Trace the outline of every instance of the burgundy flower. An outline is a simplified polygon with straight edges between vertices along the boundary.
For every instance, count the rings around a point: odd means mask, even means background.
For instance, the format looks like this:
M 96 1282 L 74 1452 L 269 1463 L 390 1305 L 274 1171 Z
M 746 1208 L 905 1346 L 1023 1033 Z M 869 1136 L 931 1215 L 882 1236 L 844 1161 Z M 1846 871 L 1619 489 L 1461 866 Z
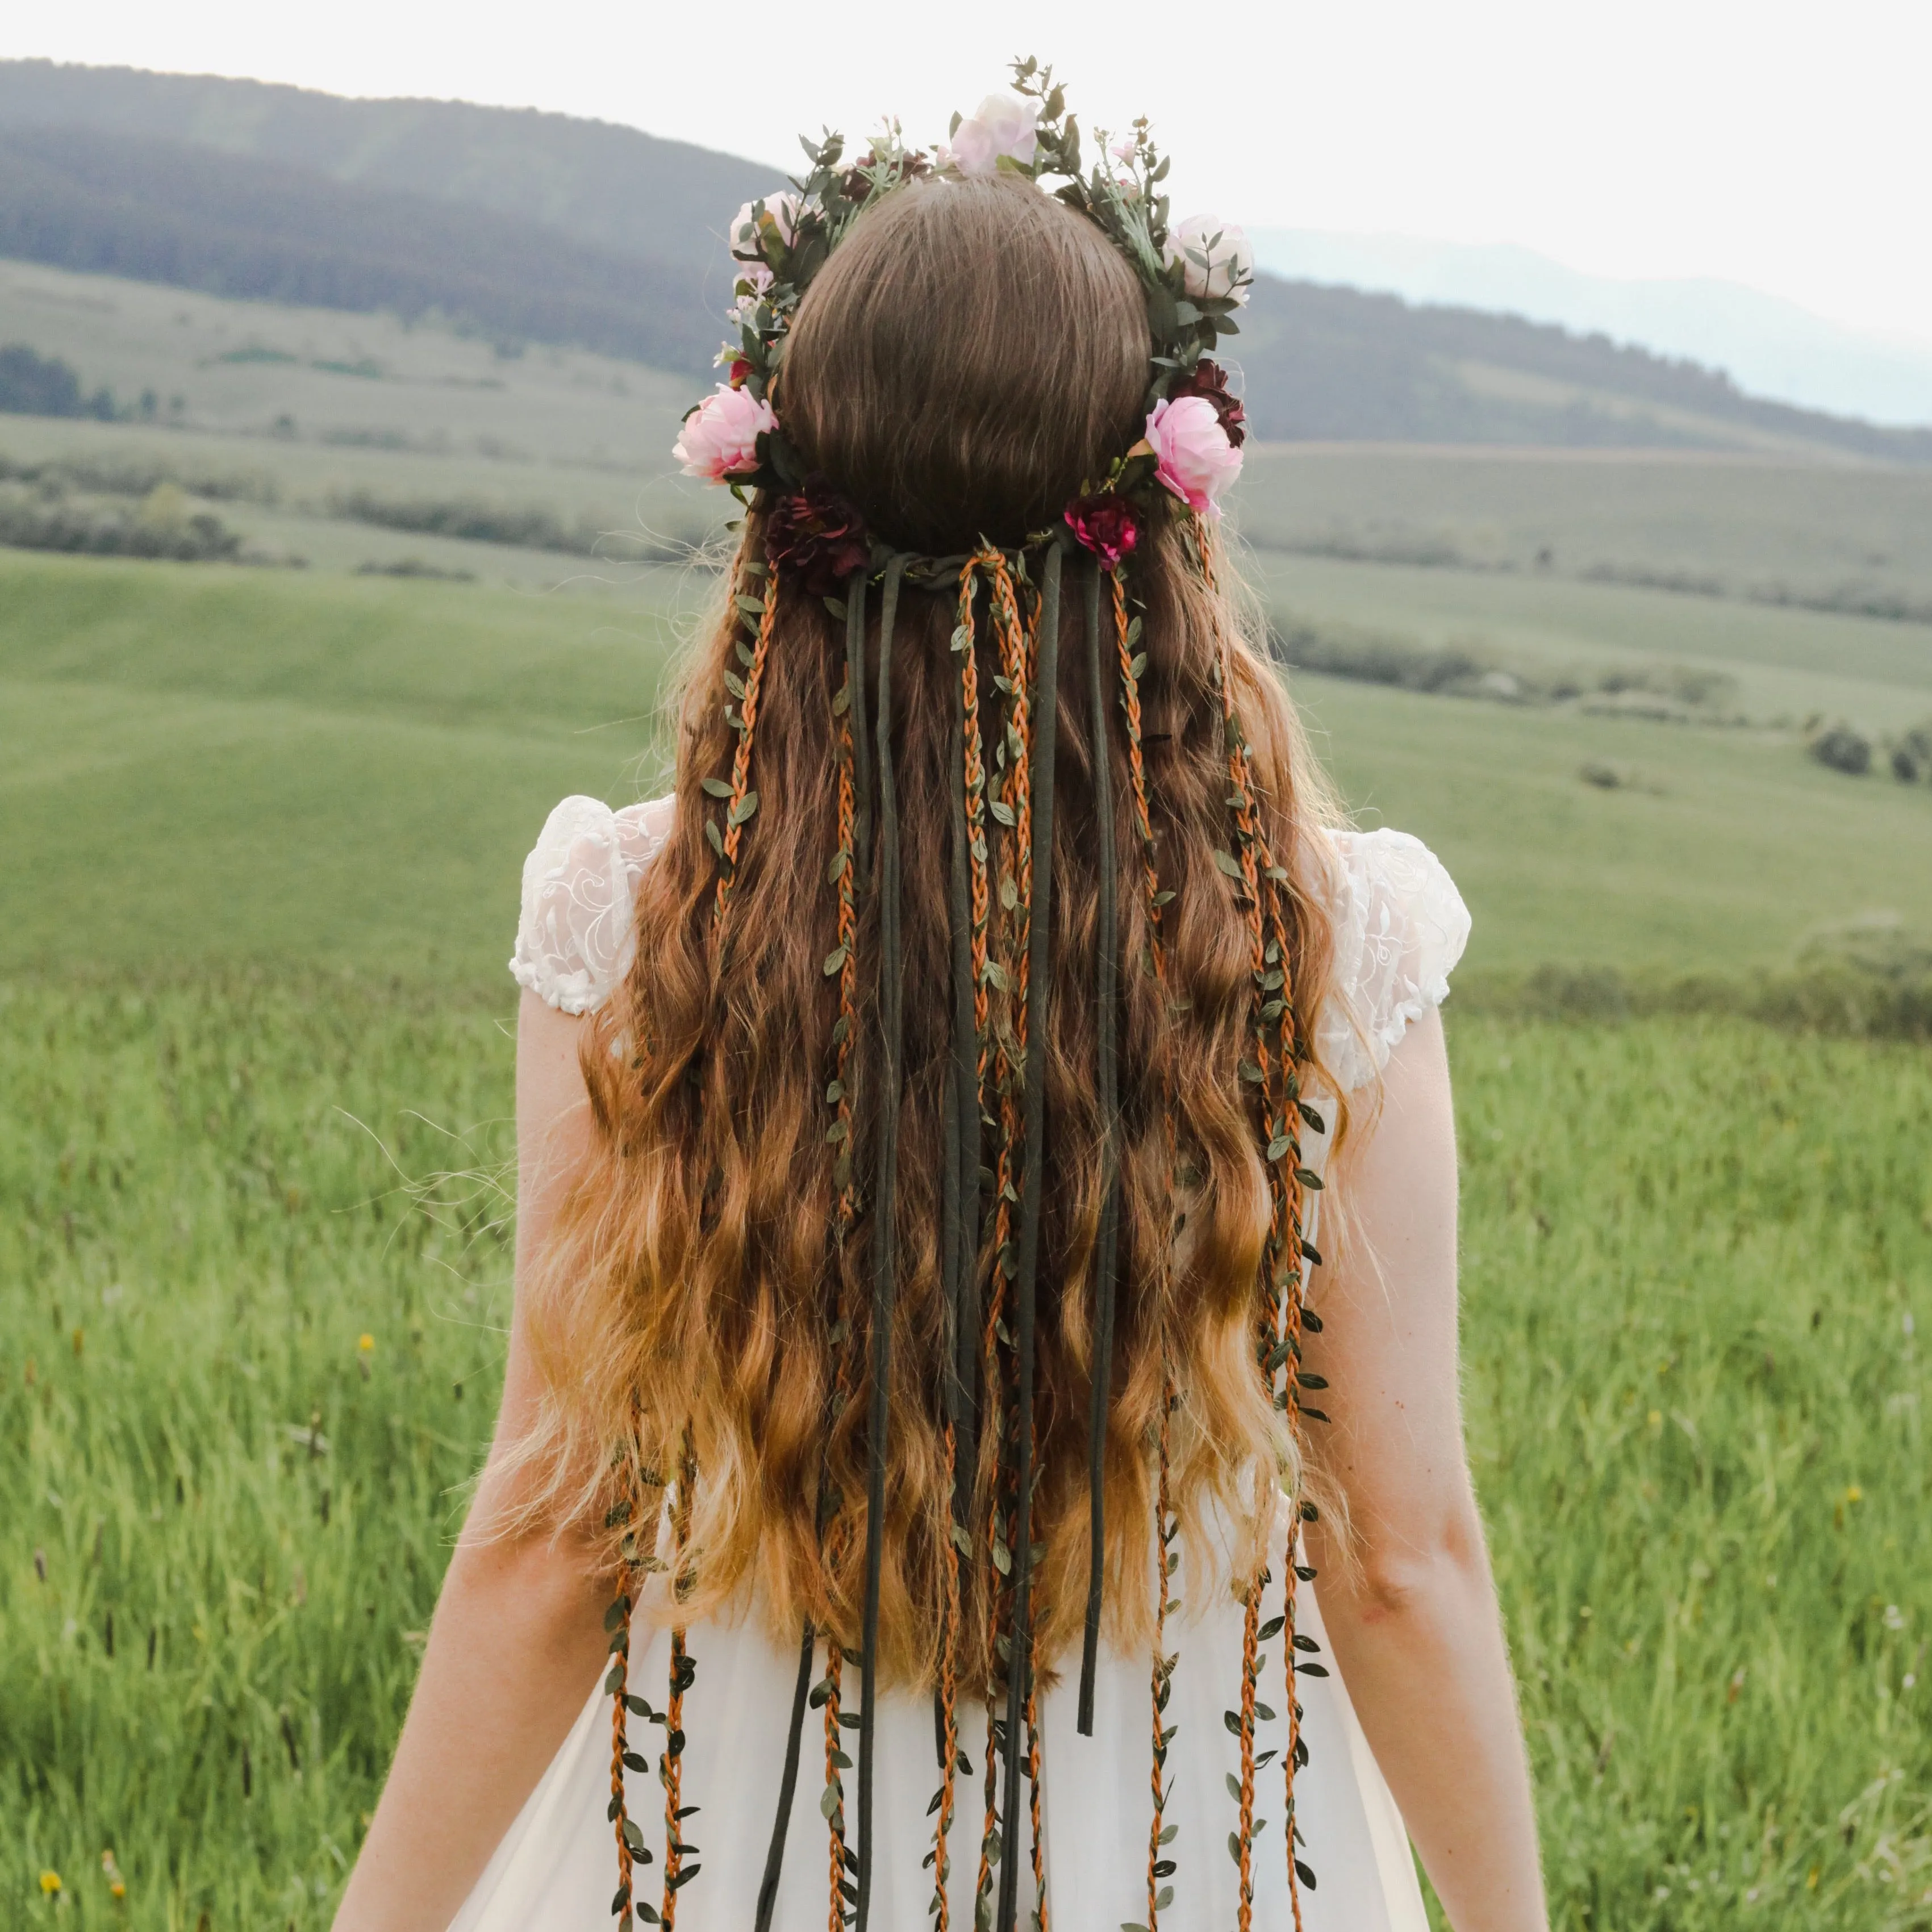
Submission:
M 1213 404 L 1231 446 L 1238 448 L 1246 440 L 1245 413 L 1240 401 L 1227 393 L 1226 372 L 1214 362 L 1203 358 L 1192 371 L 1174 381 L 1168 399 L 1177 401 L 1186 396 L 1200 396 Z
M 1112 570 L 1135 550 L 1140 540 L 1145 520 L 1141 510 L 1129 500 L 1111 491 L 1078 498 L 1066 509 L 1065 520 L 1079 544 L 1094 553 L 1104 566 Z
M 844 199 L 856 205 L 863 205 L 873 192 L 872 184 L 866 170 L 878 167 L 880 158 L 875 149 L 868 149 L 859 164 L 847 172 L 841 184 Z M 932 166 L 923 150 L 900 154 L 892 172 L 892 185 L 930 176 Z
M 843 579 L 869 560 L 870 545 L 861 514 L 821 473 L 808 476 L 800 490 L 779 498 L 768 518 L 766 535 L 766 560 L 772 568 L 782 568 L 800 582 L 809 595 L 822 597 L 834 594 Z

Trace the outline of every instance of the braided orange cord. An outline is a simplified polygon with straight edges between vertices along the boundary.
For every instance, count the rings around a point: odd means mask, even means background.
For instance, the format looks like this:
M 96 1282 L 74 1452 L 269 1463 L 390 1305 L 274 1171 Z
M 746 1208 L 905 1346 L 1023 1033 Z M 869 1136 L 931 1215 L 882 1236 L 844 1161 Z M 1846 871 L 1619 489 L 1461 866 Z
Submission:
M 1304 1258 L 1302 1252 L 1303 1195 L 1298 1124 L 1299 1039 L 1281 880 L 1255 813 L 1252 772 L 1234 705 L 1231 652 L 1224 646 L 1220 670 L 1232 781 L 1242 832 L 1242 867 L 1252 905 L 1250 921 L 1256 980 L 1258 1044 L 1265 1052 L 1268 998 L 1267 944 L 1271 943 L 1280 980 L 1275 1022 L 1286 1088 L 1280 1120 L 1275 1119 L 1270 1059 L 1262 1057 L 1264 1118 L 1270 1144 L 1286 1143 L 1281 1157 L 1268 1162 L 1272 1211 L 1261 1348 L 1270 1396 L 1282 1410 L 1292 1435 L 1298 1439 Z M 1300 1876 L 1295 1853 L 1294 1782 L 1300 1745 L 1301 1708 L 1296 1693 L 1296 1522 L 1292 1516 L 1286 1549 L 1282 1635 L 1288 1745 L 1283 1753 L 1285 1856 L 1295 1932 L 1303 1925 Z M 1248 1883 L 1246 1833 L 1251 1812 L 1253 1631 L 1258 1617 L 1261 1577 L 1258 1570 L 1250 1594 L 1244 1630 L 1243 1831 L 1244 1915 Z M 1195 532 L 1204 578 L 1211 590 L 1216 583 L 1207 528 L 1197 518 Z M 1277 1393 L 1272 1363 L 1279 1346 L 1286 1382 Z M 1261 879 L 1266 880 L 1267 942 L 1262 940 Z
M 840 1761 L 844 1756 L 840 1718 L 843 1653 L 835 1635 L 828 1631 L 824 1719 L 824 1744 L 827 1790 L 838 1792 L 828 1814 L 828 1932 L 842 1932 L 846 1922 L 846 1870 L 851 1856 L 846 1842 L 843 1786 Z M 844 1539 L 842 1518 L 832 1526 L 828 1567 L 842 1557 Z
M 665 1714 L 666 1745 L 662 1761 L 664 1786 L 666 1841 L 661 1921 L 664 1932 L 673 1932 L 684 1849 L 682 1841 L 681 1762 L 683 1746 L 682 1705 L 690 1658 L 685 1648 L 686 1628 L 680 1623 L 671 1632 L 668 1703 Z M 674 1597 L 685 1588 L 697 1462 L 692 1436 L 687 1424 L 680 1460 L 676 1506 L 673 1517 L 676 1552 L 671 1581 Z
M 730 792 L 722 838 L 723 866 L 717 883 L 714 926 L 722 919 L 735 875 L 743 822 L 741 813 L 748 790 L 753 736 L 758 713 L 763 674 L 775 625 L 778 600 L 777 572 L 768 568 L 760 622 L 752 660 L 744 681 L 739 722 L 739 740 L 734 760 Z
M 1030 1643 L 1028 1663 L 1029 1675 L 1025 1711 L 1028 1740 L 1032 1866 L 1036 1898 L 1035 1932 L 1051 1932 L 1046 1888 L 1042 1811 L 1043 1775 L 1042 1733 L 1037 1720 L 1038 1640 L 1036 1635 Z
M 963 762 L 970 868 L 972 966 L 976 1032 L 980 1046 L 977 1074 L 982 1088 L 986 1079 L 988 994 L 986 972 L 990 910 L 987 843 L 985 827 L 985 777 L 976 654 L 972 640 L 976 559 L 969 560 L 961 572 L 958 626 L 968 634 L 960 653 L 962 704 L 964 715 Z
M 632 1856 L 628 1838 L 625 1771 L 628 1748 L 626 1732 L 629 1598 L 627 1575 L 620 1584 L 612 1607 L 625 1618 L 622 1646 L 617 1647 L 614 1631 L 613 1661 L 606 1686 L 614 1694 L 610 1783 L 611 1798 L 610 1817 L 615 1832 L 620 1879 L 614 1905 L 625 1932 L 632 1926 Z
M 1137 828 L 1141 841 L 1150 953 L 1156 976 L 1165 980 L 1165 958 L 1161 934 L 1160 891 L 1144 773 L 1141 704 L 1130 643 L 1124 576 L 1118 568 L 1111 574 L 1118 655 L 1122 676 L 1124 705 L 1127 726 L 1129 766 Z
M 850 1061 L 858 1031 L 857 1002 L 856 916 L 854 876 L 856 814 L 853 768 L 854 751 L 848 705 L 842 732 L 837 798 L 838 860 L 837 929 L 839 956 L 839 1018 L 836 1033 L 833 1078 L 836 1118 L 831 1135 L 838 1150 L 837 1165 L 844 1178 L 839 1185 L 836 1214 L 838 1233 L 842 1235 L 856 1217 L 857 1193 L 853 1159 Z
M 1172 1544 L 1177 1528 L 1171 1506 L 1171 1418 L 1176 1398 L 1172 1369 L 1164 1365 L 1158 1444 L 1156 1521 L 1159 1574 L 1154 1652 L 1150 1686 L 1153 1748 L 1150 1777 L 1152 1814 L 1148 1844 L 1147 1932 L 1158 1932 L 1159 1913 L 1165 1899 L 1160 1882 L 1173 1867 L 1160 1857 L 1166 1834 L 1163 1818 L 1166 1790 L 1162 1775 L 1172 1732 L 1164 1726 L 1173 1662 L 1165 1652 L 1165 1633 L 1171 1604 Z
M 1020 1420 L 1009 1415 L 999 1332 L 1003 1321 L 1016 1190 L 1013 1156 L 1022 1131 L 1009 1043 L 1023 1058 L 1027 1046 L 1028 917 L 1030 894 L 1030 687 L 1025 674 L 1027 644 L 1005 559 L 989 550 L 974 560 L 988 572 L 991 604 L 1006 686 L 1008 741 L 1014 752 L 1002 804 L 1013 814 L 1006 850 L 1007 877 L 1016 894 L 1003 928 L 1010 951 L 1004 971 L 1012 1023 L 1005 1034 L 995 1035 L 993 1081 L 1000 1098 L 1000 1136 L 996 1168 L 993 1257 L 982 1346 L 989 1366 L 987 1389 L 1000 1392 L 994 1439 Z M 978 1888 L 983 1899 L 992 1883 L 992 1839 L 999 1827 L 993 1698 L 988 1696 L 986 1800 Z M 989 1549 L 1005 1549 L 998 1522 L 1003 1492 L 997 1480 L 990 1498 Z M 1010 1857 L 1013 1820 L 1007 1819 L 1001 1837 L 1002 1856 Z M 996 1581 L 991 1628 L 997 1632 L 998 1609 L 1004 1594 Z M 1010 1672 L 1020 1662 L 1010 1654 L 1005 1666 Z M 1006 1752 L 1018 1749 L 1018 1740 L 1006 1738 Z M 991 1662 L 997 1673 L 997 1638 Z
M 611 1796 L 607 1814 L 616 1838 L 620 1883 L 611 1906 L 622 1932 L 633 1924 L 634 1859 L 639 1856 L 648 1864 L 651 1855 L 643 1847 L 640 1833 L 628 1815 L 626 1769 L 644 1768 L 644 1761 L 630 1750 L 628 1733 L 630 1618 L 634 1604 L 632 1591 L 635 1576 L 653 1567 L 658 1520 L 651 1518 L 647 1535 L 642 1522 L 640 1483 L 634 1466 L 626 1484 L 628 1525 L 620 1546 L 617 1585 L 608 1619 L 614 1622 L 610 1647 L 611 1664 L 604 1688 L 613 1697 L 610 1785 Z
M 1161 1856 L 1169 1831 L 1163 1822 L 1166 1792 L 1162 1774 L 1174 1728 L 1164 1723 L 1174 1659 L 1165 1652 L 1166 1630 L 1172 1603 L 1171 1582 L 1178 1528 L 1171 1498 L 1171 1420 L 1177 1398 L 1172 1360 L 1164 1342 L 1156 1489 L 1156 1554 L 1159 1570 L 1156 1630 L 1150 1681 L 1152 1814 L 1148 1840 L 1147 1932 L 1158 1932 L 1159 1912 L 1172 1894 L 1160 1882 L 1174 1870 L 1174 1862 Z M 1124 574 L 1117 568 L 1110 574 L 1115 640 L 1126 726 L 1130 789 L 1142 853 L 1149 961 L 1166 1006 L 1168 988 L 1165 950 L 1162 941 L 1162 904 L 1143 756 L 1142 714 Z M 1160 1318 L 1165 1325 L 1175 1211 L 1177 1154 L 1172 1100 L 1163 1108 L 1168 1244 L 1163 1250 Z
M 940 1664 L 944 1766 L 939 1808 L 934 1826 L 934 1855 L 935 1893 L 932 1908 L 938 1932 L 950 1932 L 950 1832 L 954 1813 L 958 1742 L 956 1664 L 961 1609 L 958 1551 L 950 1520 L 947 1526 L 944 1578 L 944 1626 Z M 957 1468 L 955 1428 L 949 1420 L 944 1436 L 946 1478 L 949 1492 Z

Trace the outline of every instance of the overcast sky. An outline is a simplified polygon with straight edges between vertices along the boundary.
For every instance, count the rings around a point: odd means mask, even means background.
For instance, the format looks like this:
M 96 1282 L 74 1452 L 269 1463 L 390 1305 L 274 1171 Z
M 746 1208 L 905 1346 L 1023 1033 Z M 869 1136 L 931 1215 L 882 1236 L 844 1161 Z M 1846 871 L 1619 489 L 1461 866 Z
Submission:
M 592 115 L 765 160 L 787 171 L 799 161 L 794 133 L 825 122 L 857 134 L 892 110 L 916 140 L 943 139 L 951 110 L 970 110 L 1018 51 L 1056 62 L 1083 125 L 1118 126 L 1145 112 L 1174 152 L 1174 204 L 1251 223 L 1529 245 L 1580 269 L 1622 277 L 1712 275 L 1747 283 L 1864 328 L 1932 341 L 1931 0 L 1237 0 L 1216 8 L 1140 0 L 974 0 L 968 5 L 871 7 L 856 0 L 789 7 L 650 1 L 334 0 L 323 9 L 239 0 L 64 0 L 60 6 L 9 8 L 0 53 L 284 80 L 352 94 L 424 94 Z

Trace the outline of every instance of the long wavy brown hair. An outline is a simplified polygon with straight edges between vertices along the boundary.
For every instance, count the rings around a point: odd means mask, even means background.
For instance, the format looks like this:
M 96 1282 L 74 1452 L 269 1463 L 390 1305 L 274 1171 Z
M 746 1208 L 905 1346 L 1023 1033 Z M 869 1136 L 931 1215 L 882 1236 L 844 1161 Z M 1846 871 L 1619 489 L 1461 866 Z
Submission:
M 615 1546 L 624 1478 L 661 1488 L 695 1454 L 682 1622 L 748 1594 L 788 1645 L 806 1618 L 848 1646 L 860 1640 L 867 1449 L 869 1205 L 841 1228 L 839 1156 L 865 1177 L 877 1136 L 875 986 L 862 978 L 847 1057 L 848 1137 L 829 1140 L 842 1011 L 836 881 L 845 624 L 823 600 L 782 584 L 757 700 L 754 816 L 741 827 L 728 920 L 713 932 L 720 860 L 707 837 L 741 745 L 741 594 L 761 594 L 765 511 L 755 502 L 682 688 L 673 830 L 637 893 L 635 962 L 621 992 L 584 1029 L 581 1063 L 596 1123 L 596 1153 L 526 1293 L 544 1400 L 522 1453 L 540 1469 L 545 1508 Z M 1120 886 L 1122 1210 L 1105 1453 L 1108 1631 L 1123 1646 L 1151 1629 L 1156 1438 L 1172 1372 L 1172 1498 L 1184 1526 L 1231 1522 L 1249 1550 L 1293 1450 L 1257 1370 L 1252 1339 L 1270 1198 L 1240 1066 L 1252 1034 L 1251 926 L 1230 890 L 1226 677 L 1249 743 L 1261 832 L 1287 874 L 1288 982 L 1298 1010 L 1311 1016 L 1326 985 L 1330 942 L 1319 847 L 1334 806 L 1226 567 L 1203 571 L 1208 536 L 1179 506 L 1154 520 L 1128 577 L 1138 616 L 1144 786 L 1161 890 L 1165 982 L 1154 976 L 1126 739 L 1095 745 L 1079 596 L 1067 596 L 1059 662 L 1050 988 L 1034 987 L 1029 1055 L 1044 1062 L 1047 1129 L 1037 1323 L 1035 1627 L 1049 1665 L 1078 1636 L 1088 1564 L 1088 1444 L 1102 1128 L 1095 1102 L 1096 757 L 1109 760 Z M 1136 276 L 1091 223 L 1024 183 L 914 183 L 867 212 L 813 283 L 795 322 L 778 387 L 789 434 L 883 540 L 928 554 L 1024 544 L 1138 439 L 1151 345 Z M 940 1180 L 948 1058 L 954 591 L 906 588 L 892 642 L 891 715 L 903 872 L 904 1042 L 880 1668 L 883 1681 L 930 1682 L 941 1626 L 952 1498 L 943 1427 Z M 980 1539 L 964 1578 L 967 1628 L 985 1646 L 994 1580 Z M 877 959 L 876 912 L 859 879 L 857 956 Z M 1013 833 L 990 823 L 994 890 L 1012 873 Z M 993 693 L 1002 668 L 984 634 L 976 642 L 980 690 Z M 996 1444 L 987 1430 L 976 1476 L 982 1500 L 993 1481 Z

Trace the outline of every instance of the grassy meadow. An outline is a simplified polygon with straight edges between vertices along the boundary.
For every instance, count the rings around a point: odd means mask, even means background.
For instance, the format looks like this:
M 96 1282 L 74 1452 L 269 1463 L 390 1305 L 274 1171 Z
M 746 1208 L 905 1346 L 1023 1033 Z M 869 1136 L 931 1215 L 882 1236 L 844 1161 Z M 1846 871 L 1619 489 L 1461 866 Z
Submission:
M 0 1522 L 0 1890 L 7 1923 L 56 1922 L 39 1874 L 61 1874 L 70 1924 L 178 1929 L 326 1926 L 399 1722 L 463 1490 L 490 1425 L 508 1299 L 508 1004 L 325 979 L 194 974 L 10 981 L 0 996 L 0 1453 L 13 1504 Z M 1751 1023 L 1652 1019 L 1608 1028 L 1462 1018 L 1452 1022 L 1465 1165 L 1466 1386 L 1476 1469 L 1520 1678 L 1557 1925 L 1577 1932 L 1686 1932 L 1750 1924 L 1892 1932 L 1932 1926 L 1932 1736 L 1925 1721 L 1932 1574 L 1924 1411 L 1932 1390 L 1916 1330 L 1932 1322 L 1932 1081 L 1919 1048 L 1788 1039 Z M 115 1907 L 99 1860 L 111 1848 L 128 1891 Z
M 663 455 L 686 386 L 604 359 L 0 264 L 0 336 L 70 355 L 88 380 L 158 393 L 154 423 L 0 421 L 0 488 L 143 502 L 158 476 L 244 536 L 252 566 L 0 552 L 0 1922 L 231 1932 L 325 1927 L 375 1796 L 496 1395 L 509 1287 L 510 947 L 520 860 L 555 800 L 576 790 L 623 802 L 662 785 L 664 707 L 677 643 L 713 592 L 703 568 L 663 561 L 710 526 Z M 1922 1342 L 1932 1312 L 1932 1068 L 1923 1042 L 1825 1036 L 1714 1014 L 1553 1023 L 1508 1010 L 1510 988 L 1543 967 L 1744 985 L 1838 930 L 1932 932 L 1932 787 L 1831 772 L 1805 757 L 1802 719 L 1842 715 L 1882 742 L 1931 712 L 1932 487 L 1923 473 L 1791 458 L 1257 448 L 1238 511 L 1256 586 L 1280 625 L 1472 652 L 1499 668 L 1720 675 L 1723 704 L 1674 720 L 1573 702 L 1488 702 L 1305 672 L 1292 680 L 1316 744 L 1361 820 L 1417 832 L 1450 864 L 1476 921 L 1450 1019 L 1465 1162 L 1466 1391 L 1476 1470 L 1521 1681 L 1556 1924 L 1574 1932 L 1699 1932 L 1738 1925 L 1932 1932 L 1932 1736 L 1924 1704 L 1932 1590 Z M 381 506 L 458 505 L 610 534 L 580 555 L 350 514 L 356 496 Z

